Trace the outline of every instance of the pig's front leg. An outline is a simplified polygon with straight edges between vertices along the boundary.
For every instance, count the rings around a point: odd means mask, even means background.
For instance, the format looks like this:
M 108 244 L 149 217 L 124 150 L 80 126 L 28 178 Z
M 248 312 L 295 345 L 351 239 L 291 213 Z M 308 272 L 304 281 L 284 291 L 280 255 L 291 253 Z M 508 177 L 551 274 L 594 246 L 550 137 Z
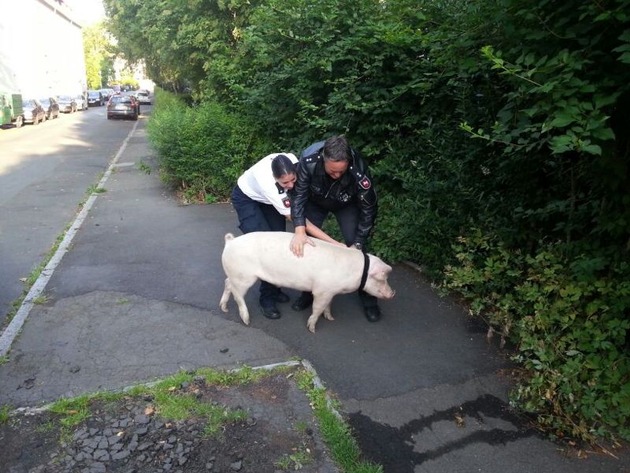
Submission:
M 332 296 L 317 294 L 314 293 L 313 296 L 312 313 L 309 317 L 307 321 L 308 330 L 315 334 L 315 327 L 318 320 L 322 313 L 324 313 L 326 320 L 334 320 L 331 313 L 330 306 Z

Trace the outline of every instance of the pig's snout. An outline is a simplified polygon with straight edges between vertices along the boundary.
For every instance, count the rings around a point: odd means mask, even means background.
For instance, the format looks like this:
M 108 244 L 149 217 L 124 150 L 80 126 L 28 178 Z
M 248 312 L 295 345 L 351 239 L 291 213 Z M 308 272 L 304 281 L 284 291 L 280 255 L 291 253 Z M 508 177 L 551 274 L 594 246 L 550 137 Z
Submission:
M 379 291 L 381 293 L 381 297 L 384 299 L 392 299 L 395 295 L 396 291 L 389 287 L 390 286 L 383 288 Z

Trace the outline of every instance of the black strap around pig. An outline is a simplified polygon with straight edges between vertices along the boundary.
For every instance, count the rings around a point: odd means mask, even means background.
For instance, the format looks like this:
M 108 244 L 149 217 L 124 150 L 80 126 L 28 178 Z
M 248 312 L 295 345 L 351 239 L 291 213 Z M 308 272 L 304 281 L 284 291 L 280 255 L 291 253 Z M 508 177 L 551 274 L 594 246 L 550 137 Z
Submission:
M 369 259 L 368 254 L 364 252 L 363 254 L 364 258 L 364 266 L 360 284 L 359 289 L 359 290 L 363 290 L 367 279 L 369 268 Z

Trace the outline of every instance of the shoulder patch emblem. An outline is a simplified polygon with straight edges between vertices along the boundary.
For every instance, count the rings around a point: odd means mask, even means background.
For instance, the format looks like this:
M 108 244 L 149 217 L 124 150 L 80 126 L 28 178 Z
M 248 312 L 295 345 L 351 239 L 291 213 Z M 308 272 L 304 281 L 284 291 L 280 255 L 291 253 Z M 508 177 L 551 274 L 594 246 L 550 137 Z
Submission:
M 291 207 L 291 201 L 289 197 L 285 197 L 282 201 L 282 202 L 286 209 Z
M 371 183 L 370 179 L 366 176 L 364 176 L 359 182 L 360 187 L 364 189 L 365 190 L 367 190 L 371 188 Z

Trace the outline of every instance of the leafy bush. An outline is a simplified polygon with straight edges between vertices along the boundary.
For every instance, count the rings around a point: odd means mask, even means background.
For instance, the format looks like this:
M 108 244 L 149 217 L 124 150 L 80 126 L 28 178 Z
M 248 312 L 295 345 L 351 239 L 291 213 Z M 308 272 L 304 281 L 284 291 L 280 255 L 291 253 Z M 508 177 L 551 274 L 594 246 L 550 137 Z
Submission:
M 526 376 L 513 392 L 512 401 L 516 406 L 536 414 L 541 425 L 558 437 L 570 436 L 591 440 L 598 436 L 616 436 L 630 440 L 630 359 L 627 355 L 630 324 L 627 314 L 630 309 L 630 265 L 625 262 L 616 262 L 604 251 L 598 256 L 567 257 L 565 244 L 544 244 L 533 256 L 509 248 L 477 230 L 456 245 L 458 264 L 447 268 L 444 287 L 467 297 L 472 315 L 483 317 L 494 331 L 512 340 L 518 349 L 514 357 L 526 370 Z
M 163 91 L 158 91 L 154 108 L 148 127 L 149 138 L 158 155 L 163 177 L 166 181 L 183 190 L 187 198 L 211 202 L 212 198 L 224 200 L 228 198 L 240 174 L 255 161 L 269 152 L 273 148 L 261 139 L 255 128 L 239 117 L 229 113 L 217 103 L 207 102 L 195 107 L 188 107 L 173 95 Z

